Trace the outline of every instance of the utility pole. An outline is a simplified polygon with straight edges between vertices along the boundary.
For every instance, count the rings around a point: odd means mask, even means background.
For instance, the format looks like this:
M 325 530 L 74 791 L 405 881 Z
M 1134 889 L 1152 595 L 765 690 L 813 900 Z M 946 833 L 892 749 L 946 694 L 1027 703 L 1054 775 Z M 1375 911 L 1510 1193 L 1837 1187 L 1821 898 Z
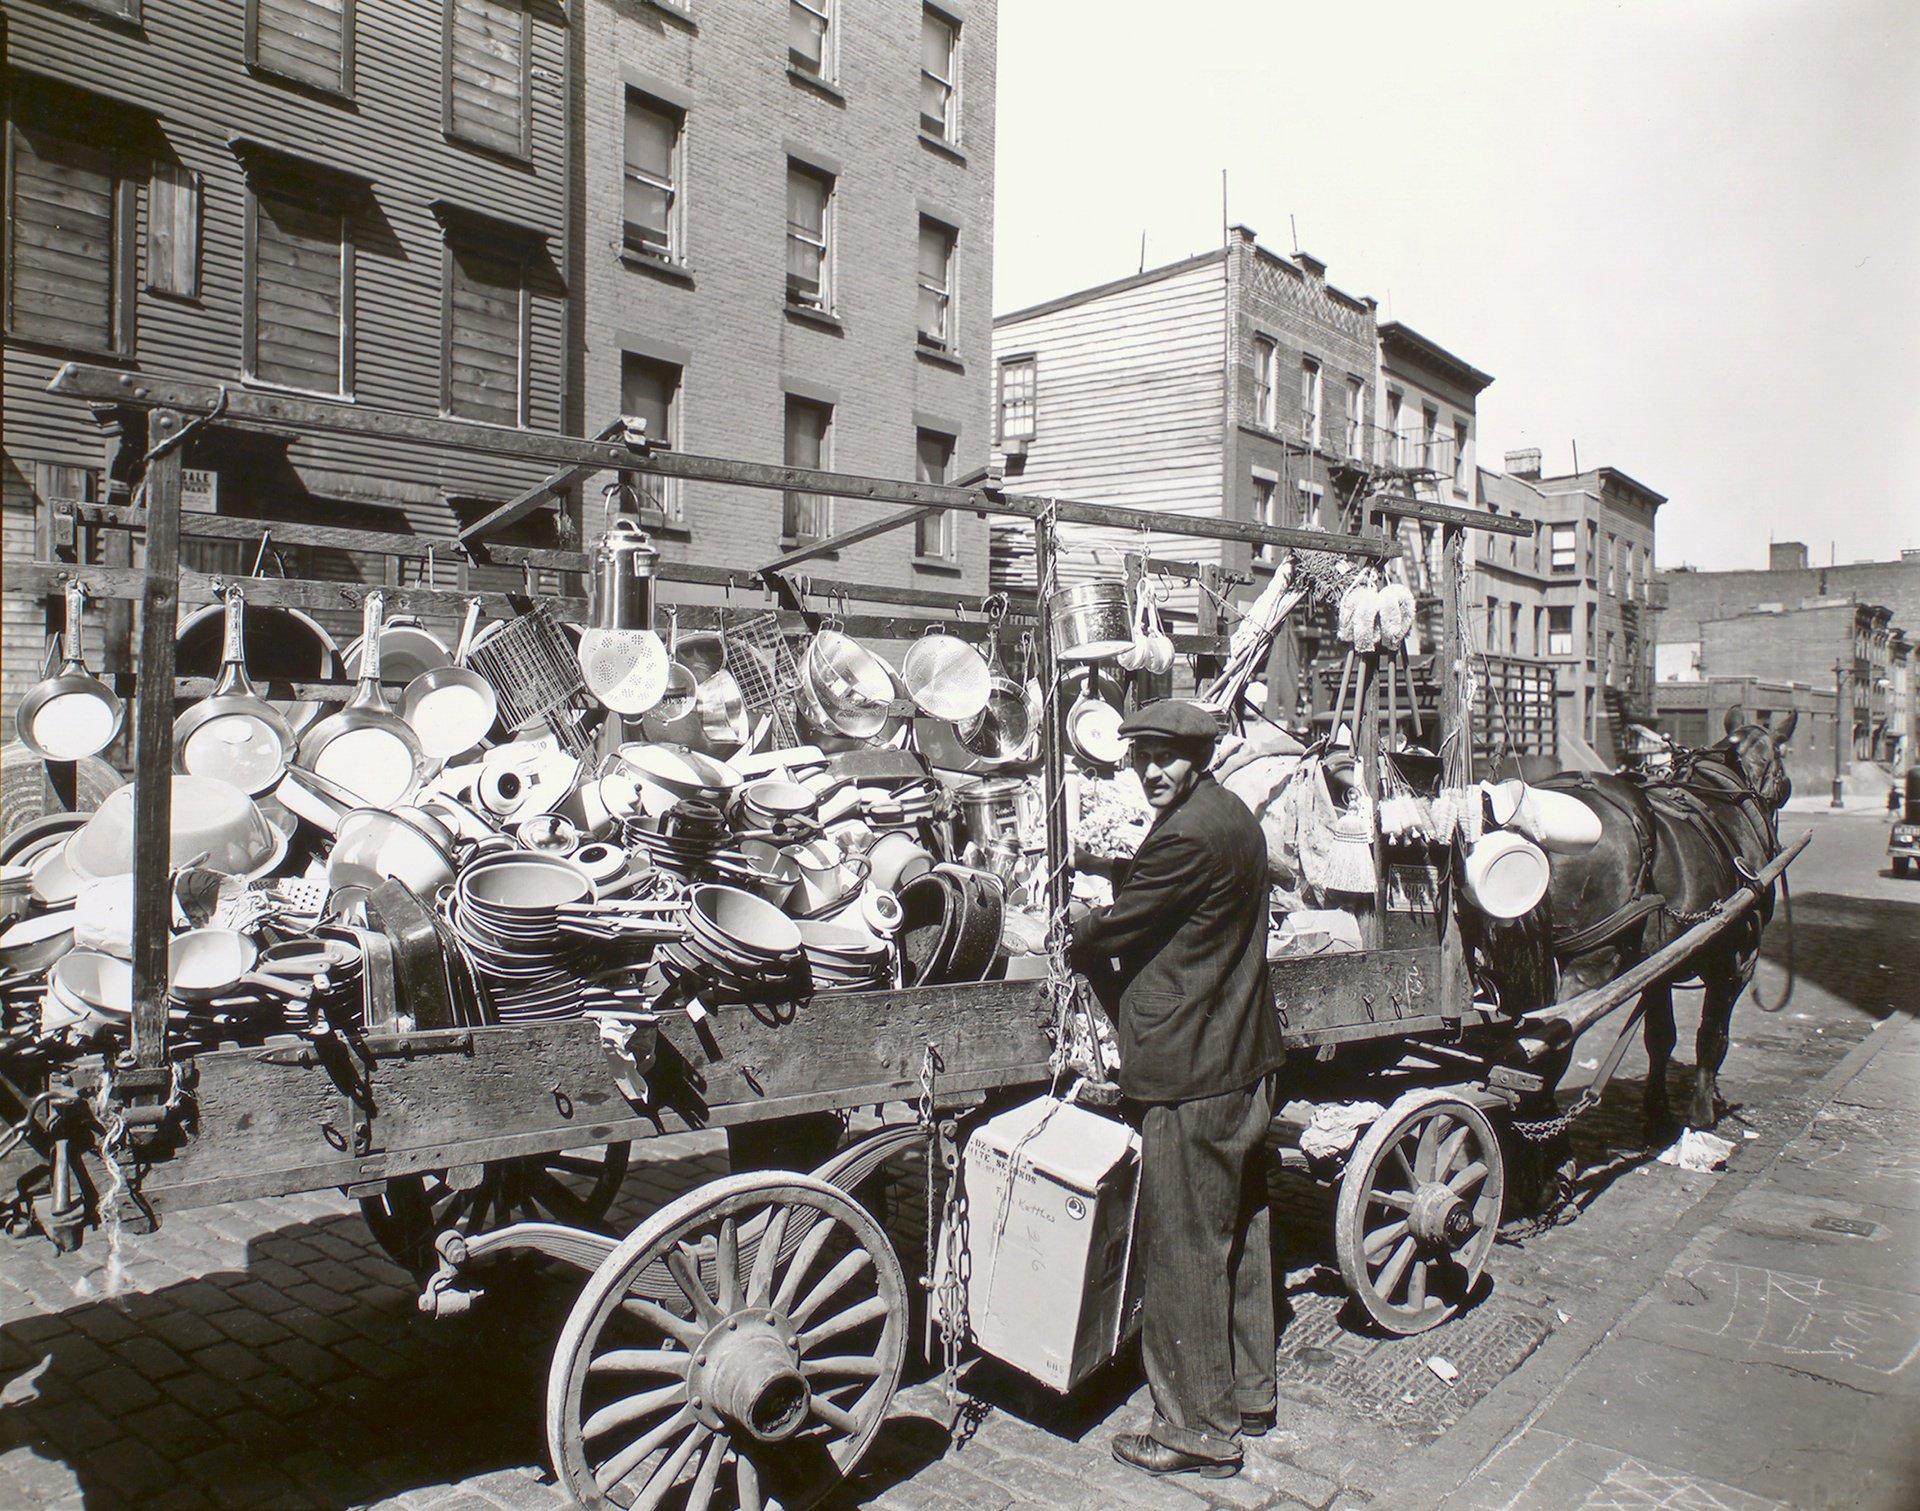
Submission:
M 1847 700 L 1849 689 L 1848 668 L 1844 660 L 1837 659 L 1835 665 L 1835 717 L 1832 784 L 1830 808 L 1837 810 L 1844 807 L 1843 748 L 1843 736 L 1850 744 L 1851 724 Z

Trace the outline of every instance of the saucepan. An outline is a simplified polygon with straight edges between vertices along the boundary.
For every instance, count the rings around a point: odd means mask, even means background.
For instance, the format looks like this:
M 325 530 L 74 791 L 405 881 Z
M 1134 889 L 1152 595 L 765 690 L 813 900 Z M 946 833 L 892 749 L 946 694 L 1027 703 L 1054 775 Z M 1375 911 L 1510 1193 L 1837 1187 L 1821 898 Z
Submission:
M 68 583 L 65 592 L 62 672 L 32 688 L 18 708 L 16 722 L 19 739 L 36 755 L 45 760 L 70 762 L 92 757 L 112 744 L 122 725 L 125 710 L 120 699 L 106 684 L 91 675 L 85 667 L 83 645 L 83 613 L 86 591 L 77 580 Z
M 1047 607 L 1059 662 L 1079 662 L 1111 658 L 1128 650 L 1134 642 L 1134 628 L 1125 581 L 1106 579 L 1058 589 L 1049 597 Z

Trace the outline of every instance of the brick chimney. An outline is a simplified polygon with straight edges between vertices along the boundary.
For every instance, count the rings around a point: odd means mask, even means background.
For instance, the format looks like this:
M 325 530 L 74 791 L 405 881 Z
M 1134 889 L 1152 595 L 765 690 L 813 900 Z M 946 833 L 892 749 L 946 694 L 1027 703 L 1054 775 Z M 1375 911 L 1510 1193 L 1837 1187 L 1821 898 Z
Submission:
M 1542 474 L 1542 453 L 1539 447 L 1505 452 L 1505 470 L 1509 475 L 1520 478 L 1538 480 Z
M 1788 541 L 1771 542 L 1769 549 L 1769 570 L 1806 570 L 1809 566 L 1809 550 L 1804 543 Z

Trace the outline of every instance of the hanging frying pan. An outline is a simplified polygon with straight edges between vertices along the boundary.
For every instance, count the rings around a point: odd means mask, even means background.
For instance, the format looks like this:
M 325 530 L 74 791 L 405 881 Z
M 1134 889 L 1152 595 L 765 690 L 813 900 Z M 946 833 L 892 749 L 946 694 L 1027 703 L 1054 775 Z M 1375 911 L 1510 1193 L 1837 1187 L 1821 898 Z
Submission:
M 220 778 L 254 797 L 278 783 L 294 752 L 298 737 L 281 712 L 259 697 L 246 671 L 243 635 L 244 595 L 238 587 L 230 587 L 225 596 L 225 637 L 220 678 L 210 697 L 188 708 L 176 721 L 174 736 L 175 768 L 183 773 Z
M 18 708 L 16 721 L 19 738 L 33 753 L 48 761 L 76 761 L 91 757 L 108 747 L 118 735 L 125 712 L 121 701 L 111 689 L 88 672 L 83 657 L 83 613 L 86 591 L 77 580 L 69 582 L 65 591 L 64 664 L 60 673 L 32 688 Z
M 470 598 L 453 662 L 421 672 L 408 683 L 401 697 L 400 715 L 414 731 L 426 755 L 444 761 L 476 746 L 492 728 L 498 713 L 498 697 L 493 685 L 466 665 L 481 607 L 481 598 Z
M 331 635 L 308 614 L 295 608 L 254 604 L 246 613 L 243 631 L 243 649 L 249 676 L 258 690 L 282 681 L 329 681 L 341 675 L 342 657 Z M 219 676 L 223 657 L 225 605 L 216 603 L 199 606 L 181 620 L 176 643 L 176 673 L 181 676 Z M 307 701 L 274 698 L 274 705 L 298 735 L 324 716 L 325 705 Z
M 298 763 L 352 793 L 363 806 L 386 808 L 405 802 L 419 789 L 429 764 L 415 731 L 388 706 L 381 686 L 380 675 L 384 596 L 378 591 L 367 594 L 363 611 L 362 655 L 358 688 L 352 701 L 343 709 L 310 728 L 299 745 Z

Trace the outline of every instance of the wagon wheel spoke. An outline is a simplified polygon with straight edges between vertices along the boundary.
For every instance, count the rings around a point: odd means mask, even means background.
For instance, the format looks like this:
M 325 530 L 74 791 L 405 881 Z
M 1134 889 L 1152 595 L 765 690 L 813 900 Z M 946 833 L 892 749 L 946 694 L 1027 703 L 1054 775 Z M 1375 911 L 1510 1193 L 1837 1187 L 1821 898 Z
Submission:
M 1403 1218 L 1388 1223 L 1368 1234 L 1363 1245 L 1363 1252 L 1369 1260 L 1375 1258 L 1380 1252 L 1406 1235 L 1410 1224 Z
M 736 1487 L 740 1511 L 766 1511 L 766 1505 L 761 1488 L 759 1470 L 753 1459 L 744 1452 L 738 1452 L 736 1460 Z
M 628 1315 L 649 1325 L 689 1350 L 697 1347 L 706 1331 L 695 1323 L 676 1315 L 658 1303 L 642 1297 L 628 1296 L 622 1303 L 622 1310 Z
M 819 1344 L 886 1316 L 890 1309 L 884 1295 L 869 1299 L 806 1331 L 799 1339 L 799 1346 L 803 1354 Z
M 1412 1236 L 1404 1237 L 1386 1261 L 1374 1281 L 1375 1288 L 1382 1296 L 1390 1297 L 1404 1274 L 1415 1252 L 1416 1243 Z
M 1430 1262 L 1421 1259 L 1414 1264 L 1408 1286 L 1407 1306 L 1416 1311 L 1423 1310 L 1426 1304 Z
M 1406 1188 L 1410 1191 L 1419 1184 L 1419 1180 L 1405 1152 L 1403 1143 L 1396 1143 L 1388 1153 L 1388 1159 L 1397 1165 L 1404 1178 Z
M 688 1494 L 685 1511 L 706 1511 L 710 1505 L 722 1463 L 728 1448 L 727 1440 L 717 1436 L 709 1445 Z
M 545 1163 L 551 1169 L 595 1179 L 601 1178 L 606 1169 L 606 1162 L 593 1160 L 573 1154 L 558 1154 L 546 1157 Z
M 661 1409 L 679 1403 L 684 1397 L 684 1382 L 676 1382 L 617 1400 L 595 1412 L 582 1423 L 583 1436 L 591 1439 L 620 1428 L 639 1424 Z
M 1490 1169 L 1484 1161 L 1477 1159 L 1449 1177 L 1445 1183 L 1448 1189 L 1456 1195 L 1463 1195 L 1478 1188 L 1486 1180 Z
M 689 1359 L 688 1354 L 676 1350 L 623 1348 L 609 1351 L 594 1358 L 589 1365 L 590 1374 L 649 1374 L 672 1375 L 684 1379 Z
M 792 1306 L 800 1285 L 837 1227 L 836 1221 L 830 1217 L 824 1217 L 813 1225 L 793 1257 L 771 1304 L 776 1311 L 788 1311 Z
M 871 1256 L 863 1249 L 856 1248 L 843 1257 L 790 1313 L 790 1321 L 795 1328 L 802 1328 L 819 1309 L 872 1263 Z
M 653 1511 L 672 1488 L 694 1453 L 705 1444 L 712 1435 L 712 1430 L 703 1424 L 695 1423 L 665 1460 L 653 1470 L 637 1498 L 632 1503 L 632 1511 Z M 620 1481 L 616 1479 L 602 1488 L 609 1488 Z
M 765 1305 L 770 1298 L 780 1245 L 784 1240 L 792 1207 L 782 1206 L 773 1210 L 757 1246 L 747 1288 L 747 1305 Z
M 811 1379 L 827 1379 L 844 1376 L 856 1381 L 877 1378 L 883 1369 L 882 1361 L 868 1355 L 837 1355 L 804 1360 L 801 1366 L 802 1372 Z M 824 1391 L 842 1387 L 826 1386 Z
M 665 1262 L 674 1279 L 687 1300 L 694 1308 L 698 1320 L 710 1328 L 722 1321 L 722 1313 L 699 1278 L 697 1252 L 683 1240 L 665 1255 Z
M 1443 1181 L 1453 1169 L 1472 1132 L 1470 1125 L 1463 1124 L 1447 1136 L 1440 1146 L 1437 1157 L 1434 1178 Z
M 676 1434 L 698 1424 L 690 1409 L 683 1408 L 649 1430 L 594 1471 L 594 1479 L 602 1493 L 622 1480 L 643 1462 L 668 1442 Z
M 818 1419 L 849 1437 L 857 1437 L 864 1429 L 863 1424 L 850 1412 L 818 1395 L 811 1400 L 811 1410 Z
M 1435 1172 L 1435 1157 L 1438 1146 L 1440 1117 L 1428 1118 L 1421 1126 L 1416 1143 L 1413 1167 L 1416 1178 L 1422 1182 L 1433 1180 Z
M 1370 1193 L 1370 1200 L 1384 1206 L 1404 1212 L 1410 1211 L 1413 1205 L 1411 1193 L 1381 1188 L 1377 1188 Z

